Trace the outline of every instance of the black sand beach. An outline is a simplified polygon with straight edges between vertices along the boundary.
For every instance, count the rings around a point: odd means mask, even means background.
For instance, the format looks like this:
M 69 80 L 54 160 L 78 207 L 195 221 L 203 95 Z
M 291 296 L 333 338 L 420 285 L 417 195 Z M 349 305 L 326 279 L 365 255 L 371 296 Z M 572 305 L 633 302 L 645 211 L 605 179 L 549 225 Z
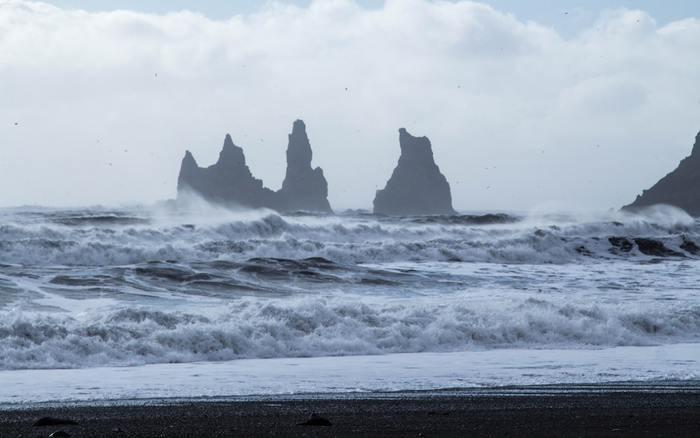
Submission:
M 383 437 L 427 437 L 536 436 L 569 437 L 598 436 L 623 437 L 700 437 L 700 389 L 696 386 L 622 386 L 597 387 L 556 387 L 454 392 L 388 394 L 359 397 L 313 397 L 235 401 L 152 401 L 145 404 L 118 404 L 57 406 L 5 407 L 0 415 L 0 437 L 45 437 L 62 430 L 73 437 L 240 437 L 263 436 L 349 437 L 360 436 Z M 78 425 L 33 426 L 42 416 L 74 420 Z M 332 426 L 301 426 L 313 412 L 331 421 Z

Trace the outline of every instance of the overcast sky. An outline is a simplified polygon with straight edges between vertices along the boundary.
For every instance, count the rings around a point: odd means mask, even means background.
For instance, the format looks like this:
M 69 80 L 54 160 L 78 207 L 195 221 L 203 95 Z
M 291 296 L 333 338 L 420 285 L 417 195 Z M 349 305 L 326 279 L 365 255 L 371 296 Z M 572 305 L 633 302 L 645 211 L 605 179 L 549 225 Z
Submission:
M 376 190 L 383 187 L 398 159 L 398 127 L 431 139 L 438 164 L 451 183 L 455 207 L 461 210 L 526 210 L 550 204 L 600 210 L 625 204 L 672 169 L 690 152 L 700 120 L 700 1 L 534 1 L 496 0 L 489 2 L 406 0 L 326 0 L 267 3 L 256 1 L 100 1 L 58 0 L 48 3 L 0 0 L 0 205 L 73 205 L 148 202 L 174 197 L 180 160 L 188 148 L 203 166 L 215 162 L 227 131 L 244 150 L 252 172 L 274 190 L 280 187 L 284 173 L 287 136 L 296 117 L 305 119 L 314 152 L 314 163 L 325 169 L 333 207 L 370 207 Z

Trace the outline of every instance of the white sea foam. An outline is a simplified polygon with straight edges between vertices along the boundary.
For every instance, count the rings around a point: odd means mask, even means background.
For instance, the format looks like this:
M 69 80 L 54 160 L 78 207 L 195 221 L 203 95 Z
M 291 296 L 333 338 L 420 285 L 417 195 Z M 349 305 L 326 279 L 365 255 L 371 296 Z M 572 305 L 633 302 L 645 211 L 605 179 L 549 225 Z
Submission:
M 105 365 L 130 365 L 169 362 L 218 361 L 245 358 L 302 357 L 466 350 L 523 347 L 555 347 L 584 348 L 606 346 L 641 345 L 700 340 L 700 306 L 691 307 L 668 305 L 643 306 L 579 304 L 533 299 L 497 303 L 469 302 L 462 295 L 440 298 L 426 297 L 409 300 L 389 299 L 368 299 L 358 303 L 357 298 L 245 299 L 230 303 L 224 311 L 197 314 L 128 308 L 75 315 L 13 312 L 3 312 L 0 319 L 0 369 L 49 368 L 69 368 Z
M 555 348 L 578 350 L 700 342 L 699 259 L 694 242 L 700 242 L 700 224 L 677 210 L 662 208 L 640 215 L 616 213 L 585 217 L 540 210 L 519 216 L 382 218 L 359 213 L 336 216 L 279 215 L 269 211 L 228 211 L 197 204 L 185 213 L 168 208 L 115 210 L 97 208 L 79 210 L 21 209 L 0 211 L 0 370 L 75 368 L 271 358 L 411 354 Z
M 653 385 L 657 390 L 681 391 L 687 387 L 697 389 L 700 365 L 697 344 L 674 344 L 649 347 L 622 347 L 582 350 L 535 350 L 513 349 L 444 353 L 394 354 L 380 356 L 262 359 L 176 364 L 158 364 L 125 368 L 105 367 L 90 369 L 0 371 L 0 406 L 5 409 L 26 407 L 26 403 L 118 400 L 134 402 L 163 398 L 176 398 L 274 396 L 287 397 L 299 394 L 304 395 L 358 393 L 368 396 L 373 392 L 482 388 L 522 385 L 580 384 L 605 384 L 609 382 L 633 382 L 646 383 L 645 392 Z M 625 386 L 628 390 L 636 388 L 633 383 Z M 579 390 L 600 390 L 600 387 L 585 388 Z M 663 381 L 672 381 L 672 386 L 665 386 Z M 542 391 L 556 391 L 551 386 Z M 395 394 L 403 398 L 407 394 Z

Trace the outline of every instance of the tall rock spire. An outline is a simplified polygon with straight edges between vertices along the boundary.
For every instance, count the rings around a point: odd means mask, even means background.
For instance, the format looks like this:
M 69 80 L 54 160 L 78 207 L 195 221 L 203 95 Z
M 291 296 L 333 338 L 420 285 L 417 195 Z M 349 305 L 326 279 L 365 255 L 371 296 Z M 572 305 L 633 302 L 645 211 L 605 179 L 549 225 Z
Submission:
M 200 168 L 191 153 L 187 151 L 183 159 L 178 180 L 178 197 L 193 192 L 212 202 L 227 205 L 233 205 L 257 208 L 263 207 L 283 211 L 332 212 L 327 197 L 329 189 L 321 168 L 311 168 L 312 152 L 303 121 L 297 120 L 289 137 L 287 152 L 287 168 L 286 175 L 282 188 L 276 193 L 264 187 L 261 180 L 254 178 L 246 162 L 243 150 L 233 142 L 231 136 L 227 134 L 217 163 L 207 168 Z
M 449 183 L 436 164 L 434 160 L 431 143 L 427 137 L 415 137 L 402 127 L 399 131 L 399 138 L 401 153 L 398 163 L 384 189 L 377 191 L 374 203 L 374 210 L 375 214 L 398 215 L 419 215 L 454 214 Z
M 247 167 L 243 149 L 235 145 L 230 135 L 231 134 L 226 134 L 223 147 L 218 159 L 217 165 L 222 166 L 227 166 L 242 169 Z
M 293 211 L 332 212 L 327 198 L 328 194 L 328 186 L 321 167 L 313 169 L 311 164 L 313 155 L 311 147 L 306 131 L 305 123 L 301 120 L 296 120 L 293 125 L 292 132 L 288 137 L 289 141 L 286 153 L 287 157 L 287 164 L 286 175 L 282 187 L 278 192 L 281 209 Z
M 310 143 L 306 131 L 306 124 L 301 120 L 296 120 L 293 124 L 292 133 L 288 135 L 288 145 L 286 153 L 287 159 L 287 177 L 290 172 L 294 172 L 298 171 L 303 172 L 311 168 L 311 164 L 313 155 Z
M 191 189 L 189 183 L 191 179 L 196 178 L 199 168 L 195 159 L 191 152 L 188 150 L 182 160 L 179 174 L 178 179 L 178 193 L 182 193 Z

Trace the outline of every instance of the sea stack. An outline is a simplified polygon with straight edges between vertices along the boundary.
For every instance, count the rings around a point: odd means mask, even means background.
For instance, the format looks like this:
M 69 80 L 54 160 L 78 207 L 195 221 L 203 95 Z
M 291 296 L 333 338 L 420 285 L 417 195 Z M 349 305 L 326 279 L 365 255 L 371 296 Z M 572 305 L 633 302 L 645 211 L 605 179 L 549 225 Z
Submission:
M 243 149 L 233 143 L 231 136 L 227 134 L 217 163 L 207 168 L 200 168 L 192 155 L 188 150 L 183 158 L 178 181 L 178 198 L 191 191 L 198 194 L 208 201 L 228 206 L 239 206 L 257 208 L 276 208 L 275 192 L 264 187 L 261 180 L 254 178 L 246 163 Z
M 427 137 L 414 137 L 402 127 L 399 131 L 399 138 L 401 153 L 398 163 L 384 189 L 377 191 L 374 203 L 374 213 L 386 215 L 437 215 L 454 214 L 449 183 L 436 164 L 434 160 L 432 148 L 430 141 Z
M 193 156 L 188 150 L 183 158 L 178 181 L 178 199 L 190 193 L 196 193 L 208 201 L 227 206 L 237 206 L 253 208 L 270 208 L 281 212 L 302 211 L 328 213 L 332 212 L 327 198 L 328 186 L 321 168 L 311 168 L 312 153 L 304 122 L 297 119 L 290 134 L 287 152 L 287 168 L 286 175 L 282 188 L 276 192 L 266 188 L 261 180 L 254 178 L 245 160 L 244 151 L 233 143 L 231 136 L 227 134 L 217 163 L 207 168 L 200 168 Z
M 287 157 L 287 166 L 286 175 L 282 187 L 278 192 L 280 208 L 285 211 L 302 211 L 332 213 L 328 198 L 328 186 L 321 167 L 312 168 L 311 164 L 313 155 L 311 147 L 306 131 L 305 123 L 301 120 L 296 120 L 293 125 L 292 133 L 290 134 L 286 153 Z
M 700 216 L 700 133 L 697 134 L 691 155 L 682 160 L 677 169 L 667 175 L 649 189 L 644 191 L 633 203 L 622 209 L 632 211 L 659 204 L 671 205 L 682 209 L 693 216 Z

